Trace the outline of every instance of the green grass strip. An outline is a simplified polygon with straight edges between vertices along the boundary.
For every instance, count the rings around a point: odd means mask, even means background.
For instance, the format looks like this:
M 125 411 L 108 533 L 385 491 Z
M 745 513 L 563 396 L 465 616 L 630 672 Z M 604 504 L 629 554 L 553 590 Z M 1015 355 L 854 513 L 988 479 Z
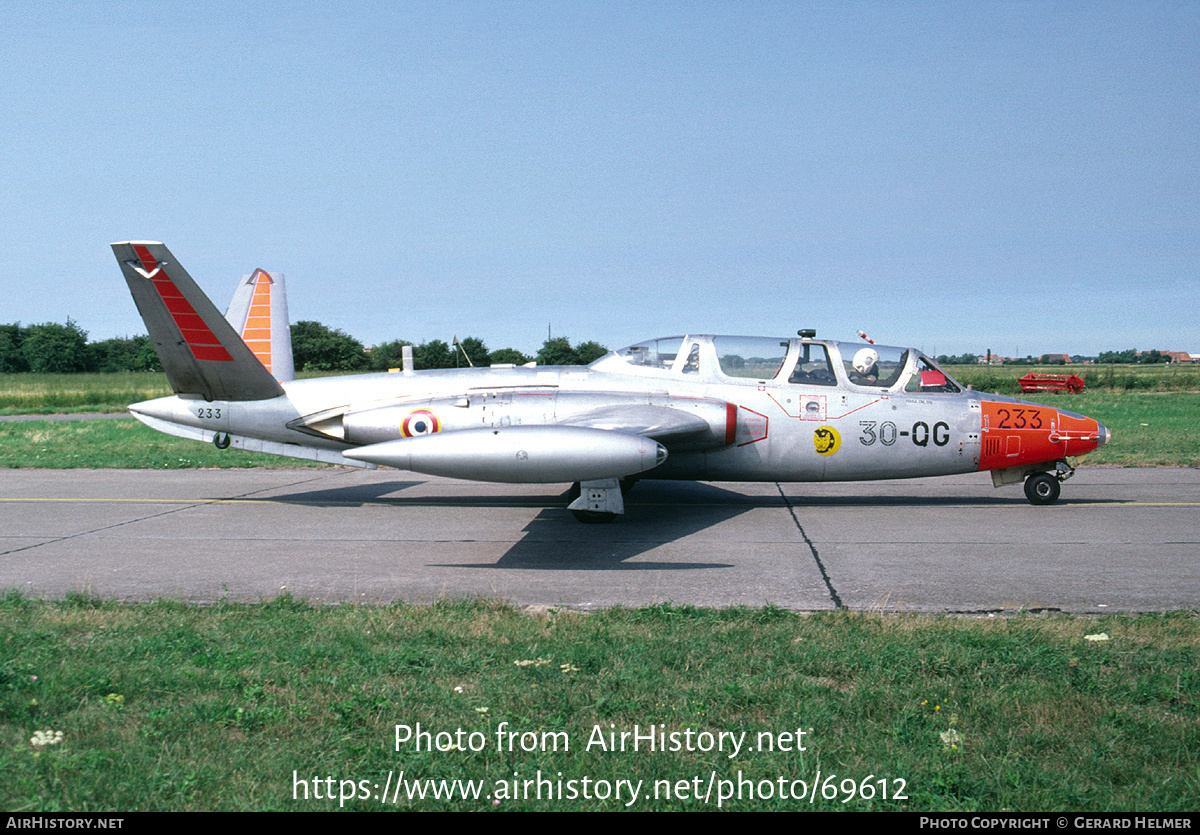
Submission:
M 33 601 L 10 593 L 0 604 L 0 803 L 7 810 L 467 810 L 716 809 L 719 789 L 725 809 L 1194 811 L 1200 804 L 1200 619 L 1193 613 L 1132 617 L 1021 616 L 999 619 L 833 613 L 807 616 L 773 608 L 713 610 L 669 606 L 584 614 L 553 610 L 530 614 L 500 605 L 468 601 L 425 606 L 315 607 L 288 597 L 253 605 L 115 604 L 79 596 L 60 602 Z M 652 749 L 647 734 L 662 734 L 668 750 Z M 456 785 L 454 798 L 431 796 Z

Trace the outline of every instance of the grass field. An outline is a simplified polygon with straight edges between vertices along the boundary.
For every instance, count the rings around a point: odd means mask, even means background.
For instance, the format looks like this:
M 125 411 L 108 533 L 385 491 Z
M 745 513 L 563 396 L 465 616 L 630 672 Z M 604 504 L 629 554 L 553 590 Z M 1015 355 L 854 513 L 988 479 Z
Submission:
M 1200 618 L 1191 614 L 1094 619 L 1036 616 L 981 621 L 904 615 L 801 615 L 776 609 L 700 610 L 667 606 L 595 613 L 523 613 L 501 605 L 468 602 L 418 606 L 316 608 L 286 597 L 257 605 L 113 604 L 81 598 L 46 604 L 10 595 L 0 603 L 0 802 L 6 810 L 471 809 L 717 809 L 738 809 L 1027 810 L 1195 810 L 1200 803 Z M 668 750 L 605 750 L 613 734 L 651 727 L 667 733 Z M 409 794 L 453 782 L 479 798 L 420 799 Z M 56 745 L 31 743 L 37 731 L 63 735 Z M 715 744 L 726 731 L 724 750 L 687 750 Z M 429 736 L 418 751 L 417 723 Z
M 232 450 L 218 450 L 213 445 L 166 435 L 147 428 L 132 418 L 106 418 L 93 420 L 0 422 L 0 468 L 42 468 L 53 469 L 78 468 L 157 469 L 281 467 L 326 466 L 305 460 Z
M 165 377 L 161 372 L 141 372 L 113 374 L 90 373 L 70 374 L 0 374 L 0 415 L 68 413 L 75 412 L 124 412 L 128 404 L 172 394 Z
M 1200 365 L 1115 365 L 1101 366 L 1080 364 L 1060 366 L 979 366 L 946 366 L 945 370 L 962 383 L 973 387 L 977 390 L 1016 396 L 1023 396 L 1017 380 L 1026 374 L 1073 374 L 1083 379 L 1089 392 L 1115 393 L 1139 391 L 1176 392 L 1183 391 L 1200 392 Z

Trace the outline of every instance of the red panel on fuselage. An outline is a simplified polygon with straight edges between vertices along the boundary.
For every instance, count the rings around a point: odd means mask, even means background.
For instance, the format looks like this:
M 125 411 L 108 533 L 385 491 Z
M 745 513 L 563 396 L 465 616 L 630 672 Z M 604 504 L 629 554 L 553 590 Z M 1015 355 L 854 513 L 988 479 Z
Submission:
M 1053 407 L 1021 402 L 1002 402 L 983 400 L 981 404 L 982 420 L 982 441 L 979 470 L 988 470 L 1048 462 L 1092 451 L 1098 446 L 1099 424 L 1093 419 L 1060 412 Z

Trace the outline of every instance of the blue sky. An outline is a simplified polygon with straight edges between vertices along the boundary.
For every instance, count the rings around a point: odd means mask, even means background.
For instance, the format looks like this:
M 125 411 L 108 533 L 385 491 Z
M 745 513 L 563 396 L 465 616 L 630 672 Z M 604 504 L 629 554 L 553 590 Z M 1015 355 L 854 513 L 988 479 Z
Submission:
M 829 338 L 852 339 L 860 328 L 880 343 L 916 345 L 930 352 L 1086 353 L 1129 347 L 1200 351 L 1200 2 L 1006 2 L 646 2 L 250 3 L 169 4 L 156 2 L 0 3 L 3 106 L 0 110 L 0 229 L 9 266 L 0 272 L 0 322 L 76 321 L 95 339 L 145 332 L 107 244 L 122 239 L 162 240 L 222 308 L 239 277 L 258 267 L 287 274 L 292 320 L 317 319 L 370 343 L 476 335 L 492 346 L 535 351 L 548 332 L 618 346 L 655 336 L 691 332 L 789 335 L 806 326 Z

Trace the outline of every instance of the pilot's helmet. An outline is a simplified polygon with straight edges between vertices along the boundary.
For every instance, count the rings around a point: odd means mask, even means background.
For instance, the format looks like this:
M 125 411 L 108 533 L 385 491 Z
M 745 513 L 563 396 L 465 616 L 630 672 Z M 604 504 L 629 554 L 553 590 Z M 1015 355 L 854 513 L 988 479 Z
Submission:
M 861 374 L 867 374 L 874 368 L 878 361 L 879 357 L 878 353 L 872 348 L 861 348 L 854 356 L 852 363 L 854 370 Z

